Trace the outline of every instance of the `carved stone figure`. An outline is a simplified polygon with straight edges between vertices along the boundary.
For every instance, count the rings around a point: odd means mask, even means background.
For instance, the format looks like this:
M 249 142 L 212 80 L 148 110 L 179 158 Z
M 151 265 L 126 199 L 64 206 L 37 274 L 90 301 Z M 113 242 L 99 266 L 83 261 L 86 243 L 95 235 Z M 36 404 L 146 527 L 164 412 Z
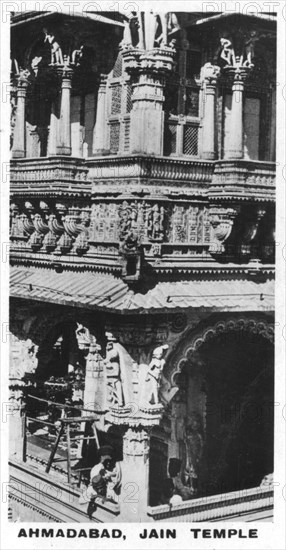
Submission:
M 119 240 L 125 240 L 127 236 L 130 236 L 131 231 L 133 234 L 136 229 L 137 231 L 137 224 L 138 208 L 136 203 L 128 204 L 125 200 L 122 205 L 119 209 Z
M 156 204 L 150 208 L 147 214 L 147 233 L 149 238 L 153 240 L 162 240 L 164 233 L 164 214 L 165 214 L 163 206 L 159 207 L 160 205 Z
M 252 65 L 252 60 L 253 62 L 255 43 L 261 38 L 257 36 L 257 32 L 255 31 L 251 31 L 249 37 L 246 41 L 244 45 L 245 47 L 245 51 L 246 59 L 243 64 L 244 66 L 248 66 Z
M 172 39 L 172 35 L 180 29 L 176 14 L 168 12 L 161 13 L 149 11 L 137 13 L 135 11 L 130 19 L 130 32 L 125 30 L 124 37 L 124 45 L 128 45 L 132 39 L 133 47 L 137 45 L 139 49 L 151 50 L 154 48 L 162 48 L 167 46 L 171 37 L 172 41 L 171 47 L 174 47 L 174 39 Z
M 32 59 L 31 63 L 31 67 L 35 75 L 36 76 L 37 76 L 39 67 L 39 63 L 40 64 L 42 60 L 42 56 L 36 56 Z
M 59 44 L 55 39 L 54 35 L 48 33 L 47 29 L 43 29 L 45 36 L 44 42 L 48 42 L 50 44 L 51 50 L 51 64 L 56 64 L 63 65 L 64 63 L 63 56 L 61 48 Z
M 198 470 L 203 450 L 203 437 L 201 431 L 200 423 L 194 414 L 189 421 L 185 429 L 184 439 L 186 456 L 186 461 L 184 474 L 185 482 L 195 493 L 196 490 L 196 481 L 198 477 Z
M 90 346 L 92 338 L 92 337 L 89 330 L 81 324 L 77 322 L 77 327 L 75 331 L 75 335 L 78 343 L 78 348 L 81 350 L 88 350 Z
M 232 44 L 230 40 L 225 38 L 221 38 L 220 41 L 222 47 L 220 55 L 220 57 L 229 65 L 235 66 L 235 53 Z
M 33 343 L 31 339 L 21 340 L 14 338 L 12 341 L 11 351 L 10 370 L 10 378 L 21 380 L 26 373 L 33 374 L 36 370 L 38 363 L 37 353 L 38 351 L 38 346 Z
M 72 64 L 79 65 L 81 60 L 83 56 L 83 50 L 84 46 L 83 45 L 78 49 L 73 51 L 72 54 L 72 60 L 71 58 Z
M 146 407 L 159 404 L 159 391 L 161 376 L 162 371 L 165 364 L 164 356 L 166 352 L 169 347 L 166 343 L 164 345 L 157 347 L 153 352 L 151 361 L 149 365 L 141 365 L 141 372 L 143 371 L 144 374 L 140 376 L 140 366 L 139 369 L 139 375 L 141 379 L 139 382 L 139 388 L 141 385 L 141 390 L 139 400 L 139 405 Z
M 116 405 L 119 406 L 124 406 L 124 397 L 122 384 L 119 351 L 115 348 L 114 343 L 116 340 L 111 333 L 106 333 L 108 340 L 106 348 L 106 358 L 104 361 L 105 373 L 106 377 L 107 405 L 112 406 Z

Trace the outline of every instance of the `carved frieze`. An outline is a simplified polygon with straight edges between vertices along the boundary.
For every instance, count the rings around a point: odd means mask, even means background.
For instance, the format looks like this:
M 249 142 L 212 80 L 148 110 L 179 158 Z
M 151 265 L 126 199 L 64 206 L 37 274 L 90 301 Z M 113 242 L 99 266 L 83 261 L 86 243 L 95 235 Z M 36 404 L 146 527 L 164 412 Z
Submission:
M 191 206 L 175 205 L 172 212 L 170 236 L 170 242 L 176 243 L 197 244 L 206 244 L 210 242 L 210 223 L 208 217 L 208 208 L 201 206 Z
M 117 241 L 118 237 L 118 209 L 117 204 L 113 203 L 98 203 L 93 205 L 91 211 L 90 240 L 96 242 L 113 242 Z

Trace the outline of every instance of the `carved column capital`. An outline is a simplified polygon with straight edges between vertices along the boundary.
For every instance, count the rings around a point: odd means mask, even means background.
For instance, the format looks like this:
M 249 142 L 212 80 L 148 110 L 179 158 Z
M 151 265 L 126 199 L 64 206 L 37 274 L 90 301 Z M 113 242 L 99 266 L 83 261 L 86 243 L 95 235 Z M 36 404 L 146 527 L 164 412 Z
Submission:
M 236 59 L 236 63 L 234 65 L 228 66 L 227 66 L 223 69 L 225 73 L 231 76 L 233 80 L 233 84 L 234 86 L 238 84 L 243 88 L 244 88 L 244 83 L 251 71 L 254 66 L 253 64 L 248 65 L 244 65 L 241 61 L 241 58 L 237 57 Z
M 155 74 L 164 77 L 172 71 L 174 65 L 175 49 L 167 46 L 161 48 L 155 48 L 151 50 L 129 49 L 122 50 L 122 55 L 124 59 L 126 72 L 133 76 L 137 76 L 140 74 Z
M 138 428 L 129 428 L 123 437 L 123 448 L 124 458 L 131 461 L 136 459 L 136 457 L 148 457 L 150 448 L 150 437 L 148 432 L 146 429 Z
M 64 63 L 61 65 L 57 65 L 56 68 L 57 74 L 59 75 L 62 80 L 62 87 L 65 87 L 70 88 L 71 86 L 71 81 L 74 71 L 74 67 L 69 61 L 68 57 L 64 55 Z
M 19 73 L 16 75 L 17 81 L 18 94 L 20 93 L 23 98 L 26 94 L 26 91 L 30 83 L 30 78 L 31 72 L 27 69 L 20 69 Z
M 216 87 L 218 78 L 219 78 L 221 72 L 220 67 L 216 65 L 212 65 L 212 64 L 208 62 L 203 66 L 202 71 L 201 78 L 202 82 L 204 82 L 206 86 L 206 91 L 209 91 L 208 90 Z

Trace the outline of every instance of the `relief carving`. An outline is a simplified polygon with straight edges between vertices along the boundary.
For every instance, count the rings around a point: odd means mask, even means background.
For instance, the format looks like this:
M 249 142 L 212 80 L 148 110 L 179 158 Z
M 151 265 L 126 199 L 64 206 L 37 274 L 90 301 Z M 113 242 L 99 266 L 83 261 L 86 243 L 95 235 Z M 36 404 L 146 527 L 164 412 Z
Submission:
M 171 242 L 178 243 L 199 244 L 204 244 L 210 242 L 210 223 L 208 217 L 208 209 L 205 207 L 193 206 L 187 207 L 179 205 L 175 205 L 173 211 L 171 225 L 171 231 L 170 238 Z
M 139 365 L 139 406 L 145 408 L 149 408 L 153 406 L 157 406 L 160 404 L 159 397 L 159 391 L 162 371 L 165 364 L 165 360 L 164 357 L 169 347 L 166 343 L 163 345 L 158 347 L 153 351 L 152 358 L 149 365 Z
M 107 332 L 106 358 L 103 362 L 105 382 L 105 389 L 106 393 L 105 400 L 107 408 L 114 408 L 123 407 L 130 404 L 133 400 L 132 375 L 133 363 L 131 358 L 124 348 L 118 343 L 116 338 L 111 333 Z
M 113 203 L 106 204 L 106 203 L 100 204 L 94 204 L 92 208 L 91 216 L 90 239 L 94 241 L 106 241 L 113 242 L 117 241 L 118 237 L 118 209 L 117 204 Z
M 185 424 L 184 434 L 185 456 L 184 480 L 186 485 L 189 486 L 193 493 L 196 492 L 199 467 L 203 452 L 204 440 L 202 431 L 201 426 L 199 420 L 194 413 L 188 420 L 187 426 Z
M 11 352 L 10 369 L 9 378 L 14 379 L 21 380 L 25 374 L 30 373 L 34 373 L 37 367 L 38 361 L 37 357 L 38 347 L 31 339 L 23 340 L 24 339 L 19 339 L 14 336 L 11 343 Z
M 164 236 L 164 223 L 165 211 L 164 206 L 160 206 L 156 203 L 155 205 L 147 209 L 146 218 L 147 235 L 150 241 L 159 241 L 163 240 Z

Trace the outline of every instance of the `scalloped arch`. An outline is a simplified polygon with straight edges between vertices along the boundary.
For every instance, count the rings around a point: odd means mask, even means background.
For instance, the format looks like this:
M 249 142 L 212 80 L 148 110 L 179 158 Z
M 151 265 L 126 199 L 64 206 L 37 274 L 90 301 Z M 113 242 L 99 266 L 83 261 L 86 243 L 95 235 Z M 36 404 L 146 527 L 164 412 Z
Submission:
M 214 339 L 221 334 L 235 332 L 246 332 L 250 334 L 255 334 L 273 343 L 274 341 L 274 325 L 270 321 L 253 318 L 239 317 L 237 318 L 229 318 L 225 320 L 221 320 L 212 325 L 196 330 L 193 335 L 185 336 L 185 345 L 182 346 L 182 342 L 179 342 L 176 354 L 172 363 L 172 367 L 168 369 L 168 364 L 166 369 L 168 378 L 171 380 L 171 384 L 177 386 L 174 380 L 176 375 L 180 374 L 184 366 L 190 359 L 193 353 L 198 351 L 202 345 Z M 168 361 L 169 365 L 172 361 Z M 181 351 L 178 350 L 183 347 Z

